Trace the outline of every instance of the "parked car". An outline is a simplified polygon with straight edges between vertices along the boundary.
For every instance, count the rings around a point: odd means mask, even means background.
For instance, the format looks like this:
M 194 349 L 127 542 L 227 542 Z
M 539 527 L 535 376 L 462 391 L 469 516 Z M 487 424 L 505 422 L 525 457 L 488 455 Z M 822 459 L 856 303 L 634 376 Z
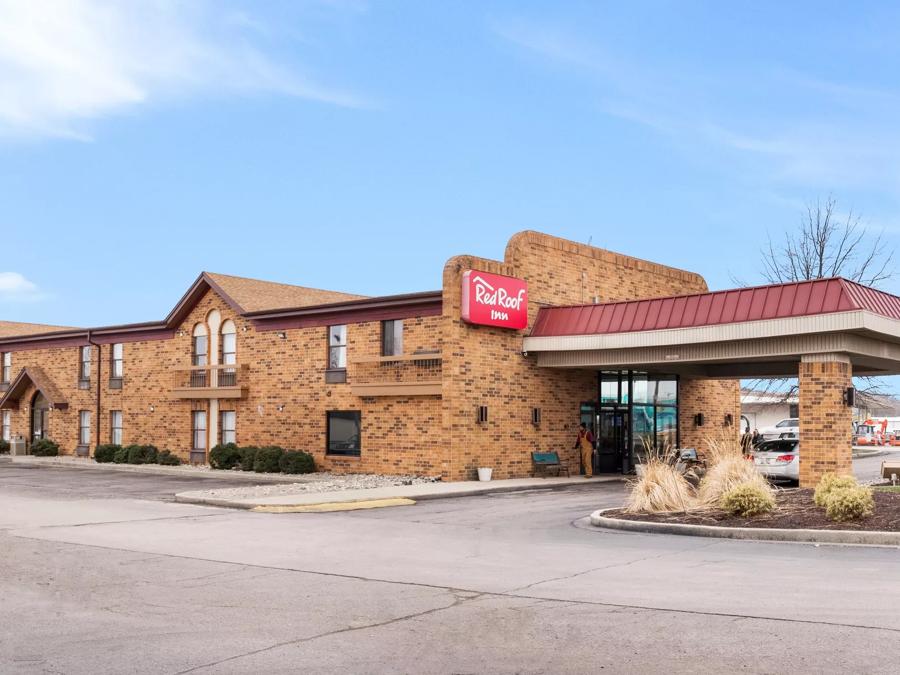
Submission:
M 771 427 L 766 427 L 758 431 L 762 440 L 791 439 L 799 439 L 799 418 L 787 418 L 780 421 Z
M 768 478 L 773 479 L 799 481 L 800 455 L 799 441 L 787 439 L 780 440 L 764 441 L 758 445 L 752 454 L 753 460 L 757 470 Z

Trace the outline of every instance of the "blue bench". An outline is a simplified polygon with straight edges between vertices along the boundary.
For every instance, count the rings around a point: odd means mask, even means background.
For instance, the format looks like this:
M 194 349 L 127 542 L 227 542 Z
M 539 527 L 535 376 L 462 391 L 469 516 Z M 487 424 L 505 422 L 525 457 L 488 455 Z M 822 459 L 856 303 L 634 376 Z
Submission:
M 565 471 L 566 476 L 569 476 L 569 470 L 567 466 L 561 463 L 558 452 L 532 452 L 532 459 L 534 466 L 533 477 L 539 469 L 546 478 L 547 469 L 555 467 L 557 476 L 560 476 L 562 471 Z

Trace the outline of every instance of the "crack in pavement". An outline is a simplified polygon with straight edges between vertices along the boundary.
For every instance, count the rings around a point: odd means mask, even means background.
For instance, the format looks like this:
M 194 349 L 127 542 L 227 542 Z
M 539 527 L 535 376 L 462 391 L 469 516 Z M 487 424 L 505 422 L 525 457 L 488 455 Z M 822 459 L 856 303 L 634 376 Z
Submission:
M 489 597 L 540 600 L 614 609 L 639 610 L 698 616 L 705 616 L 729 619 L 744 619 L 785 623 L 881 631 L 900 634 L 900 628 L 882 626 L 831 621 L 701 610 L 684 609 L 647 605 L 537 596 L 508 591 L 485 591 L 423 582 L 403 581 L 343 573 L 328 572 L 283 566 L 248 563 L 178 554 L 164 553 L 155 553 L 104 545 L 66 542 L 54 542 L 50 539 L 50 543 L 78 546 L 128 553 L 140 552 L 167 558 L 179 559 L 304 574 L 333 578 L 411 587 L 432 589 L 459 594 L 468 593 L 480 597 Z M 47 542 L 49 540 L 18 534 L 12 536 L 35 541 Z M 714 542 L 709 545 L 722 543 Z
M 183 675 L 227 663 L 250 656 L 254 656 L 259 654 L 289 646 L 297 645 L 332 636 L 391 625 L 433 614 L 454 608 L 464 603 L 480 598 L 483 594 L 474 594 L 470 592 L 456 593 L 451 589 L 447 589 L 454 597 L 453 602 L 447 605 L 430 609 L 360 626 L 349 626 L 297 639 L 282 641 L 266 647 L 250 650 L 215 661 L 195 666 L 185 670 L 179 671 L 174 675 Z

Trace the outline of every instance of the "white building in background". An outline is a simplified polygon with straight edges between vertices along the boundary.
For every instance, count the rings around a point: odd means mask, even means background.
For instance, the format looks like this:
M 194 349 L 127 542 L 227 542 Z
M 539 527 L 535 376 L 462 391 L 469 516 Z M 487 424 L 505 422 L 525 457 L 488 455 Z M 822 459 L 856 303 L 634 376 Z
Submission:
M 746 432 L 773 426 L 783 419 L 799 417 L 799 402 L 797 392 L 786 396 L 784 392 L 767 392 L 742 389 L 741 396 L 741 431 Z M 857 392 L 857 405 L 853 410 L 853 422 L 861 422 L 867 419 L 880 420 L 886 418 L 890 420 L 900 417 L 900 401 L 892 396 L 873 394 L 868 394 Z

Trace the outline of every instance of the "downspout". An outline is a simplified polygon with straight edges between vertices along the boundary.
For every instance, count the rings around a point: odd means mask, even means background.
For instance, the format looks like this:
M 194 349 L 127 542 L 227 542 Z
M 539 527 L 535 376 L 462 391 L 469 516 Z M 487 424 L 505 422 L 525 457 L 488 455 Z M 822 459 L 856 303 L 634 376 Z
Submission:
M 92 333 L 88 329 L 87 336 L 87 340 L 90 345 L 98 347 L 97 365 L 97 381 L 96 404 L 96 410 L 95 414 L 96 420 L 95 450 L 100 443 L 101 421 L 101 393 L 102 389 L 101 384 L 102 362 L 102 346 L 92 341 Z M 90 456 L 90 447 L 88 451 Z

